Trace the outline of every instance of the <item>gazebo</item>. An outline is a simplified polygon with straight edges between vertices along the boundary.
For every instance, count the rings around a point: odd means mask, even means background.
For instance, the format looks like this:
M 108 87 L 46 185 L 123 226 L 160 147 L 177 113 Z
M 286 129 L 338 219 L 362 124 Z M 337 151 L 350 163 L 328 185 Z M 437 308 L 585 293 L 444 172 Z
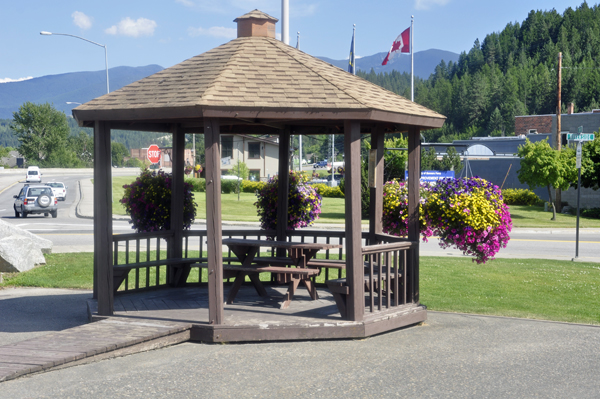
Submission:
M 186 289 L 205 298 L 207 316 L 195 323 L 191 339 L 214 342 L 226 341 L 276 340 L 363 337 L 421 322 L 426 319 L 426 309 L 419 301 L 419 210 L 420 130 L 442 127 L 445 117 L 274 39 L 276 19 L 256 9 L 236 19 L 239 37 L 216 48 L 75 108 L 73 114 L 80 126 L 94 128 L 94 283 L 95 317 L 109 317 L 120 313 L 115 308 L 115 298 Z M 110 132 L 114 129 L 171 133 L 173 138 L 171 231 L 112 235 L 111 178 L 111 149 Z M 220 135 L 233 133 L 279 135 L 279 178 L 277 230 L 270 232 L 230 231 L 225 234 L 221 224 Z M 287 229 L 290 139 L 291 135 L 335 134 L 343 136 L 346 166 L 345 231 L 298 232 Z M 242 275 L 241 284 L 247 275 L 256 287 L 252 272 L 241 272 L 224 253 L 223 235 L 228 236 L 234 253 L 240 252 L 240 241 L 253 235 L 257 238 L 273 236 L 280 245 L 277 255 L 256 264 L 248 257 L 246 266 L 284 272 L 283 277 L 302 282 L 311 290 L 316 268 L 327 277 L 330 269 L 345 270 L 345 278 L 328 279 L 319 289 L 325 294 L 333 295 L 336 305 L 308 317 L 309 307 L 302 315 L 270 309 L 271 319 L 265 317 L 259 303 L 243 310 L 253 317 L 237 318 L 226 313 L 237 305 L 224 303 L 225 278 Z M 409 144 L 409 232 L 406 238 L 393 237 L 382 233 L 383 146 L 385 133 L 408 132 Z M 183 202 L 185 134 L 204 134 L 206 163 L 206 231 L 183 230 Z M 371 206 L 368 232 L 361 231 L 361 137 L 370 133 L 372 150 L 369 155 Z M 306 262 L 310 246 L 291 247 L 285 242 L 317 243 L 321 240 L 330 243 L 337 239 L 339 250 L 336 261 Z M 304 266 L 304 278 L 286 273 L 279 263 L 286 250 L 296 253 L 296 266 Z M 143 243 L 160 251 L 161 242 L 167 242 L 167 258 L 143 258 Z M 196 267 L 208 270 L 208 281 L 190 284 L 187 279 Z M 195 260 L 188 256 L 188 244 L 194 237 L 199 239 L 199 255 Z M 324 306 L 322 301 L 306 300 L 310 307 Z M 326 247 L 327 259 L 335 252 Z M 275 281 L 283 275 L 273 272 Z

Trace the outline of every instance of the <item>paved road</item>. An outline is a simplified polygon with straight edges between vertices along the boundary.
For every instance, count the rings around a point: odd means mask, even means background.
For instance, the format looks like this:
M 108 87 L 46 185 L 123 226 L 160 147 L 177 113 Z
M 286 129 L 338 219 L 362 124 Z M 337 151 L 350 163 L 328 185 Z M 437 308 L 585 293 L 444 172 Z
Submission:
M 428 321 L 422 325 L 360 340 L 347 340 L 238 344 L 182 344 L 168 348 L 26 377 L 0 384 L 0 398 L 14 399 L 25 398 L 251 398 L 383 398 L 396 397 L 421 398 L 597 398 L 600 391 L 600 370 L 598 357 L 599 327 L 516 319 L 430 312 Z

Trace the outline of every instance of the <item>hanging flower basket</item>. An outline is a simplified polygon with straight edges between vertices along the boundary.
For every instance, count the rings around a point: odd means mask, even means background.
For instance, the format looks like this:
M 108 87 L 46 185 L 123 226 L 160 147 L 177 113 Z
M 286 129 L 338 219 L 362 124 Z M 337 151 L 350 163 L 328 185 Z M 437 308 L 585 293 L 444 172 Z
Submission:
M 322 198 L 313 187 L 307 184 L 302 173 L 291 171 L 289 178 L 288 224 L 287 229 L 292 230 L 309 226 L 318 218 L 321 211 L 321 204 Z M 275 230 L 277 227 L 277 205 L 278 183 L 278 176 L 274 176 L 261 188 L 256 192 L 257 200 L 255 203 L 262 229 L 267 230 Z

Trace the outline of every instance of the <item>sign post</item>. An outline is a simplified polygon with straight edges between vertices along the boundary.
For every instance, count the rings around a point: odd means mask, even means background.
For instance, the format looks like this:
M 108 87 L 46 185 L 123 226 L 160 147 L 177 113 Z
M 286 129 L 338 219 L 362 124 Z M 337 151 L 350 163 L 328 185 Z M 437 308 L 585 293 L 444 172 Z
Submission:
M 577 141 L 576 160 L 576 166 L 578 170 L 577 201 L 577 206 L 576 229 L 576 252 L 574 260 L 578 259 L 579 247 L 579 230 L 580 208 L 581 181 L 581 167 L 582 145 L 582 140 Z

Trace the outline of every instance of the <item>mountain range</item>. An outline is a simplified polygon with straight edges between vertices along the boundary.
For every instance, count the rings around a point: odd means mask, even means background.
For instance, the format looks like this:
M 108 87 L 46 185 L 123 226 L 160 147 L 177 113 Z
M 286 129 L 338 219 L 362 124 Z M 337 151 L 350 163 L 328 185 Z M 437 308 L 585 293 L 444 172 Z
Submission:
M 80 103 L 84 103 L 106 93 L 106 73 L 104 69 L 99 71 L 79 72 L 44 76 L 23 81 L 4 83 L 0 83 L 0 119 L 11 119 L 20 106 L 27 101 L 39 104 L 49 102 L 58 110 L 70 115 L 72 109 Z M 433 49 L 414 53 L 414 75 L 426 80 L 436 67 L 443 59 L 446 63 L 450 61 L 456 62 L 460 58 L 458 54 L 446 51 Z M 110 90 L 113 91 L 164 69 L 158 65 L 150 65 L 139 67 L 130 67 L 122 66 L 109 69 Z M 395 70 L 402 72 L 410 72 L 410 56 L 404 54 L 394 58 L 385 66 L 380 65 L 387 53 L 379 53 L 356 59 L 356 65 L 358 69 L 368 72 L 372 69 L 377 73 Z M 345 70 L 348 68 L 348 60 L 335 60 L 325 57 L 317 57 Z

